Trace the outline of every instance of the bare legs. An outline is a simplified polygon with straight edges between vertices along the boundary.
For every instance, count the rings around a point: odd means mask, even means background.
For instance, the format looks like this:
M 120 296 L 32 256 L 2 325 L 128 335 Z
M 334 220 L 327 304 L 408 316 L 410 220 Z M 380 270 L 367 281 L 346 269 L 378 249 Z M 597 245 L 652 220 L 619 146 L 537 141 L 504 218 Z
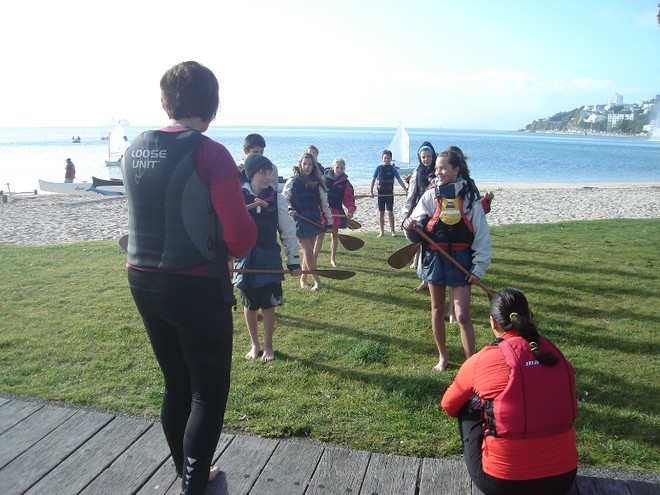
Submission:
M 338 241 L 338 232 L 333 231 L 331 235 L 331 245 L 330 262 L 333 267 L 337 267 L 336 257 Z
M 275 308 L 262 309 L 264 332 L 264 352 L 260 360 L 265 363 L 274 360 L 273 338 L 275 323 Z M 245 356 L 245 360 L 253 360 L 258 358 L 260 351 L 260 345 L 258 331 L 258 311 L 244 308 L 244 313 L 247 326 L 250 335 L 251 345 L 251 349 Z
M 314 254 L 314 247 L 317 236 L 314 237 L 299 239 L 299 243 L 303 257 L 301 266 L 303 271 L 313 271 L 317 269 L 317 259 Z M 320 290 L 321 284 L 319 275 L 311 274 L 312 277 L 315 282 L 311 289 L 312 291 L 316 291 Z M 300 281 L 300 286 L 304 289 L 308 288 L 307 281 L 307 274 L 302 274 Z
M 448 364 L 448 358 L 446 348 L 446 328 L 444 319 L 446 287 L 443 285 L 430 284 L 432 328 L 439 356 L 439 360 L 437 365 L 433 367 L 433 371 L 441 371 L 445 370 Z M 469 304 L 470 304 L 471 286 L 454 287 L 451 288 L 450 306 L 454 307 L 456 316 L 460 329 L 462 344 L 466 357 L 470 357 L 475 351 L 475 340 L 473 326 L 470 315 Z
M 384 233 L 385 216 L 385 212 L 387 212 L 390 228 L 391 234 L 393 237 L 396 236 L 395 228 L 394 215 L 392 210 L 386 210 L 384 211 L 379 211 L 379 223 L 380 233 L 377 237 L 383 237 Z
M 467 358 L 475 353 L 475 337 L 470 312 L 471 285 L 466 286 L 453 287 L 451 293 L 453 297 L 453 304 L 455 312 L 455 316 L 460 328 L 462 345 Z

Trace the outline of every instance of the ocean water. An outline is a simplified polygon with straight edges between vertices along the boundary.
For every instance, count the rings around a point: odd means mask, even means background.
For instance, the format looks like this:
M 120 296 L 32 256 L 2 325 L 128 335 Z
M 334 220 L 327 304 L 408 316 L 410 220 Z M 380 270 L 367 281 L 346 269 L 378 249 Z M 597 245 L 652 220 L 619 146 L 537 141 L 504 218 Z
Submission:
M 407 128 L 410 138 L 411 165 L 397 164 L 403 168 L 417 166 L 416 150 L 423 141 L 431 141 L 438 152 L 450 145 L 459 146 L 467 156 L 472 176 L 477 183 L 588 183 L 611 182 L 660 182 L 660 141 L 632 138 L 597 136 L 539 134 L 493 131 L 473 131 Z M 0 190 L 16 192 L 39 190 L 38 179 L 62 182 L 66 158 L 71 158 L 76 166 L 76 181 L 91 181 L 93 176 L 104 178 L 122 177 L 119 167 L 106 167 L 107 141 L 100 139 L 111 131 L 110 126 L 78 128 L 0 128 Z M 266 154 L 278 167 L 280 175 L 287 177 L 308 144 L 315 144 L 320 150 L 319 161 L 327 167 L 336 156 L 346 159 L 348 176 L 354 185 L 368 185 L 381 156 L 382 149 L 388 148 L 396 128 L 275 127 L 231 127 L 213 126 L 205 134 L 225 145 L 237 161 L 242 157 L 243 136 L 253 132 L 261 133 L 267 141 Z M 125 125 L 129 141 L 148 128 Z M 80 136 L 82 142 L 75 144 L 71 142 L 72 136 Z

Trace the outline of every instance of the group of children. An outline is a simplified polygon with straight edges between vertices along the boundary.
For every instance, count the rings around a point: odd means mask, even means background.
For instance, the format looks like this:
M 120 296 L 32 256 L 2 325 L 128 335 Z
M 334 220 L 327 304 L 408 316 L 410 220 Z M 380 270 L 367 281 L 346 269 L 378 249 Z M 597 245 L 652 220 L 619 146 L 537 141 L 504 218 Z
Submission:
M 234 283 L 240 295 L 251 340 L 251 348 L 244 358 L 252 360 L 260 356 L 261 350 L 257 328 L 258 310 L 262 309 L 264 330 L 264 347 L 261 361 L 268 362 L 273 359 L 274 308 L 284 304 L 281 282 L 284 278 L 277 232 L 285 249 L 288 271 L 300 278 L 300 287 L 315 292 L 321 289 L 321 280 L 316 272 L 318 259 L 326 232 L 331 233 L 330 262 L 333 267 L 339 266 L 336 258 L 339 229 L 346 227 L 356 210 L 354 190 L 345 172 L 345 161 L 337 157 L 326 170 L 317 160 L 319 149 L 310 144 L 294 166 L 292 176 L 286 181 L 282 193 L 278 193 L 278 175 L 276 166 L 263 155 L 266 145 L 264 138 L 258 134 L 250 134 L 245 139 L 243 149 L 245 157 L 240 163 L 244 198 L 259 230 L 257 245 L 246 257 L 234 261 L 234 269 L 253 270 L 260 273 L 235 272 Z M 488 226 L 484 216 L 489 210 L 493 195 L 489 193 L 482 197 L 470 176 L 466 157 L 458 147 L 451 146 L 438 155 L 430 142 L 423 142 L 417 153 L 419 164 L 406 185 L 392 162 L 392 152 L 383 150 L 380 165 L 375 169 L 370 187 L 370 195 L 377 198 L 379 217 L 380 237 L 384 236 L 385 216 L 387 212 L 391 235 L 396 236 L 393 208 L 394 200 L 394 184 L 397 180 L 407 196 L 401 215 L 401 226 L 410 240 L 419 241 L 415 228 L 422 228 L 451 256 L 459 261 L 472 276 L 466 277 L 432 246 L 423 244 L 413 262 L 421 282 L 416 291 L 429 290 L 431 295 L 432 328 L 440 359 L 433 370 L 442 371 L 447 367 L 448 361 L 445 342 L 445 296 L 449 296 L 448 321 L 459 324 L 464 351 L 467 358 L 474 353 L 474 334 L 469 309 L 471 285 L 482 277 L 490 261 L 490 242 Z M 264 270 L 279 270 L 279 273 L 264 273 Z

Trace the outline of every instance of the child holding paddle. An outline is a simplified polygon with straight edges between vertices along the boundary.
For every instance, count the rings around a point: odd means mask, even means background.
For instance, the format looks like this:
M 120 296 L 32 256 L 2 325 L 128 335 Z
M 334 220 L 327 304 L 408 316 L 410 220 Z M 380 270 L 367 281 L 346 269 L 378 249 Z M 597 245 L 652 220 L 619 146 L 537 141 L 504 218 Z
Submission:
M 421 230 L 444 251 L 424 243 L 421 258 L 423 279 L 428 281 L 431 299 L 432 327 L 439 355 L 438 363 L 433 369 L 438 372 L 445 370 L 449 362 L 446 347 L 446 331 L 444 317 L 446 287 L 452 287 L 452 301 L 460 329 L 462 345 L 467 358 L 475 352 L 474 333 L 469 307 L 472 283 L 479 283 L 490 263 L 492 252 L 488 224 L 474 183 L 470 178 L 467 161 L 456 151 L 442 151 L 436 159 L 436 175 L 439 182 L 436 187 L 425 192 L 409 217 L 402 224 L 410 241 L 419 243 L 422 237 L 414 231 Z M 469 272 L 468 278 L 446 258 L 445 254 L 449 255 Z
M 345 160 L 341 158 L 335 158 L 331 166 L 324 173 L 325 182 L 328 192 L 327 191 L 329 205 L 332 215 L 332 226 L 330 261 L 332 266 L 337 268 L 336 256 L 338 240 L 338 230 L 341 228 L 346 228 L 348 224 L 348 220 L 352 219 L 356 209 L 354 193 L 354 189 L 345 172 Z M 322 244 L 324 233 L 319 234 L 319 244 Z M 345 206 L 347 211 L 342 208 Z
M 333 217 L 328 205 L 327 190 L 323 176 L 316 163 L 315 157 L 310 153 L 302 153 L 297 166 L 293 166 L 293 176 L 286 182 L 282 193 L 289 203 L 289 214 L 294 217 L 296 225 L 296 234 L 303 256 L 302 267 L 303 271 L 316 270 L 318 253 L 315 253 L 314 246 L 319 235 L 324 232 L 322 215 L 327 220 Z M 311 290 L 316 291 L 320 290 L 321 284 L 319 276 L 311 273 L 314 283 Z M 303 273 L 300 280 L 300 286 L 304 289 L 308 288 L 307 281 L 307 274 Z
M 278 231 L 287 256 L 287 267 L 295 277 L 299 275 L 301 270 L 295 232 L 295 223 L 288 213 L 288 207 L 285 198 L 272 187 L 273 163 L 262 154 L 249 154 L 245 160 L 243 174 L 247 181 L 242 184 L 242 191 L 246 204 L 256 203 L 260 205 L 250 210 L 250 214 L 254 220 L 258 231 L 257 242 L 247 255 L 234 261 L 234 269 L 264 270 L 260 273 L 234 273 L 233 282 L 239 293 L 244 310 L 244 314 L 251 341 L 251 349 L 245 356 L 246 361 L 259 358 L 260 344 L 258 330 L 258 311 L 262 310 L 264 331 L 264 351 L 260 361 L 265 363 L 274 360 L 273 339 L 275 324 L 275 307 L 281 306 L 285 303 L 281 282 L 285 276 L 280 273 L 268 273 L 269 270 L 282 270 L 282 262 L 280 246 L 277 241 Z
M 385 210 L 388 214 L 391 236 L 396 236 L 393 211 L 394 197 L 394 183 L 395 178 L 407 194 L 407 188 L 396 169 L 392 164 L 392 152 L 386 149 L 382 153 L 382 164 L 375 169 L 370 186 L 370 195 L 374 197 L 373 188 L 377 182 L 379 221 L 380 233 L 377 237 L 383 237 L 384 233 L 384 220 Z

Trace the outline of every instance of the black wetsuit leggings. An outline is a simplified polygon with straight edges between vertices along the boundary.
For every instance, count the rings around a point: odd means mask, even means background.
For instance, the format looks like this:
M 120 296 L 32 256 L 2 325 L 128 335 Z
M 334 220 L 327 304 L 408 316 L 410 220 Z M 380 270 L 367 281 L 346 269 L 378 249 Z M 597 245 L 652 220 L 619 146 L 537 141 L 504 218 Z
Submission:
M 229 390 L 233 331 L 231 305 L 224 304 L 220 280 L 201 277 L 178 275 L 129 269 L 128 278 L 132 294 L 147 331 L 153 351 L 163 373 L 165 388 L 161 412 L 162 425 L 178 474 L 182 476 L 182 494 L 204 494 L 213 455 L 221 433 Z
M 566 494 L 573 484 L 577 473 L 577 468 L 565 474 L 530 480 L 509 480 L 497 478 L 484 473 L 482 466 L 482 442 L 484 437 L 481 422 L 481 410 L 473 411 L 469 409 L 470 401 L 461 410 L 458 417 L 459 423 L 459 429 L 463 445 L 466 467 L 474 484 L 486 495 L 561 495 Z

